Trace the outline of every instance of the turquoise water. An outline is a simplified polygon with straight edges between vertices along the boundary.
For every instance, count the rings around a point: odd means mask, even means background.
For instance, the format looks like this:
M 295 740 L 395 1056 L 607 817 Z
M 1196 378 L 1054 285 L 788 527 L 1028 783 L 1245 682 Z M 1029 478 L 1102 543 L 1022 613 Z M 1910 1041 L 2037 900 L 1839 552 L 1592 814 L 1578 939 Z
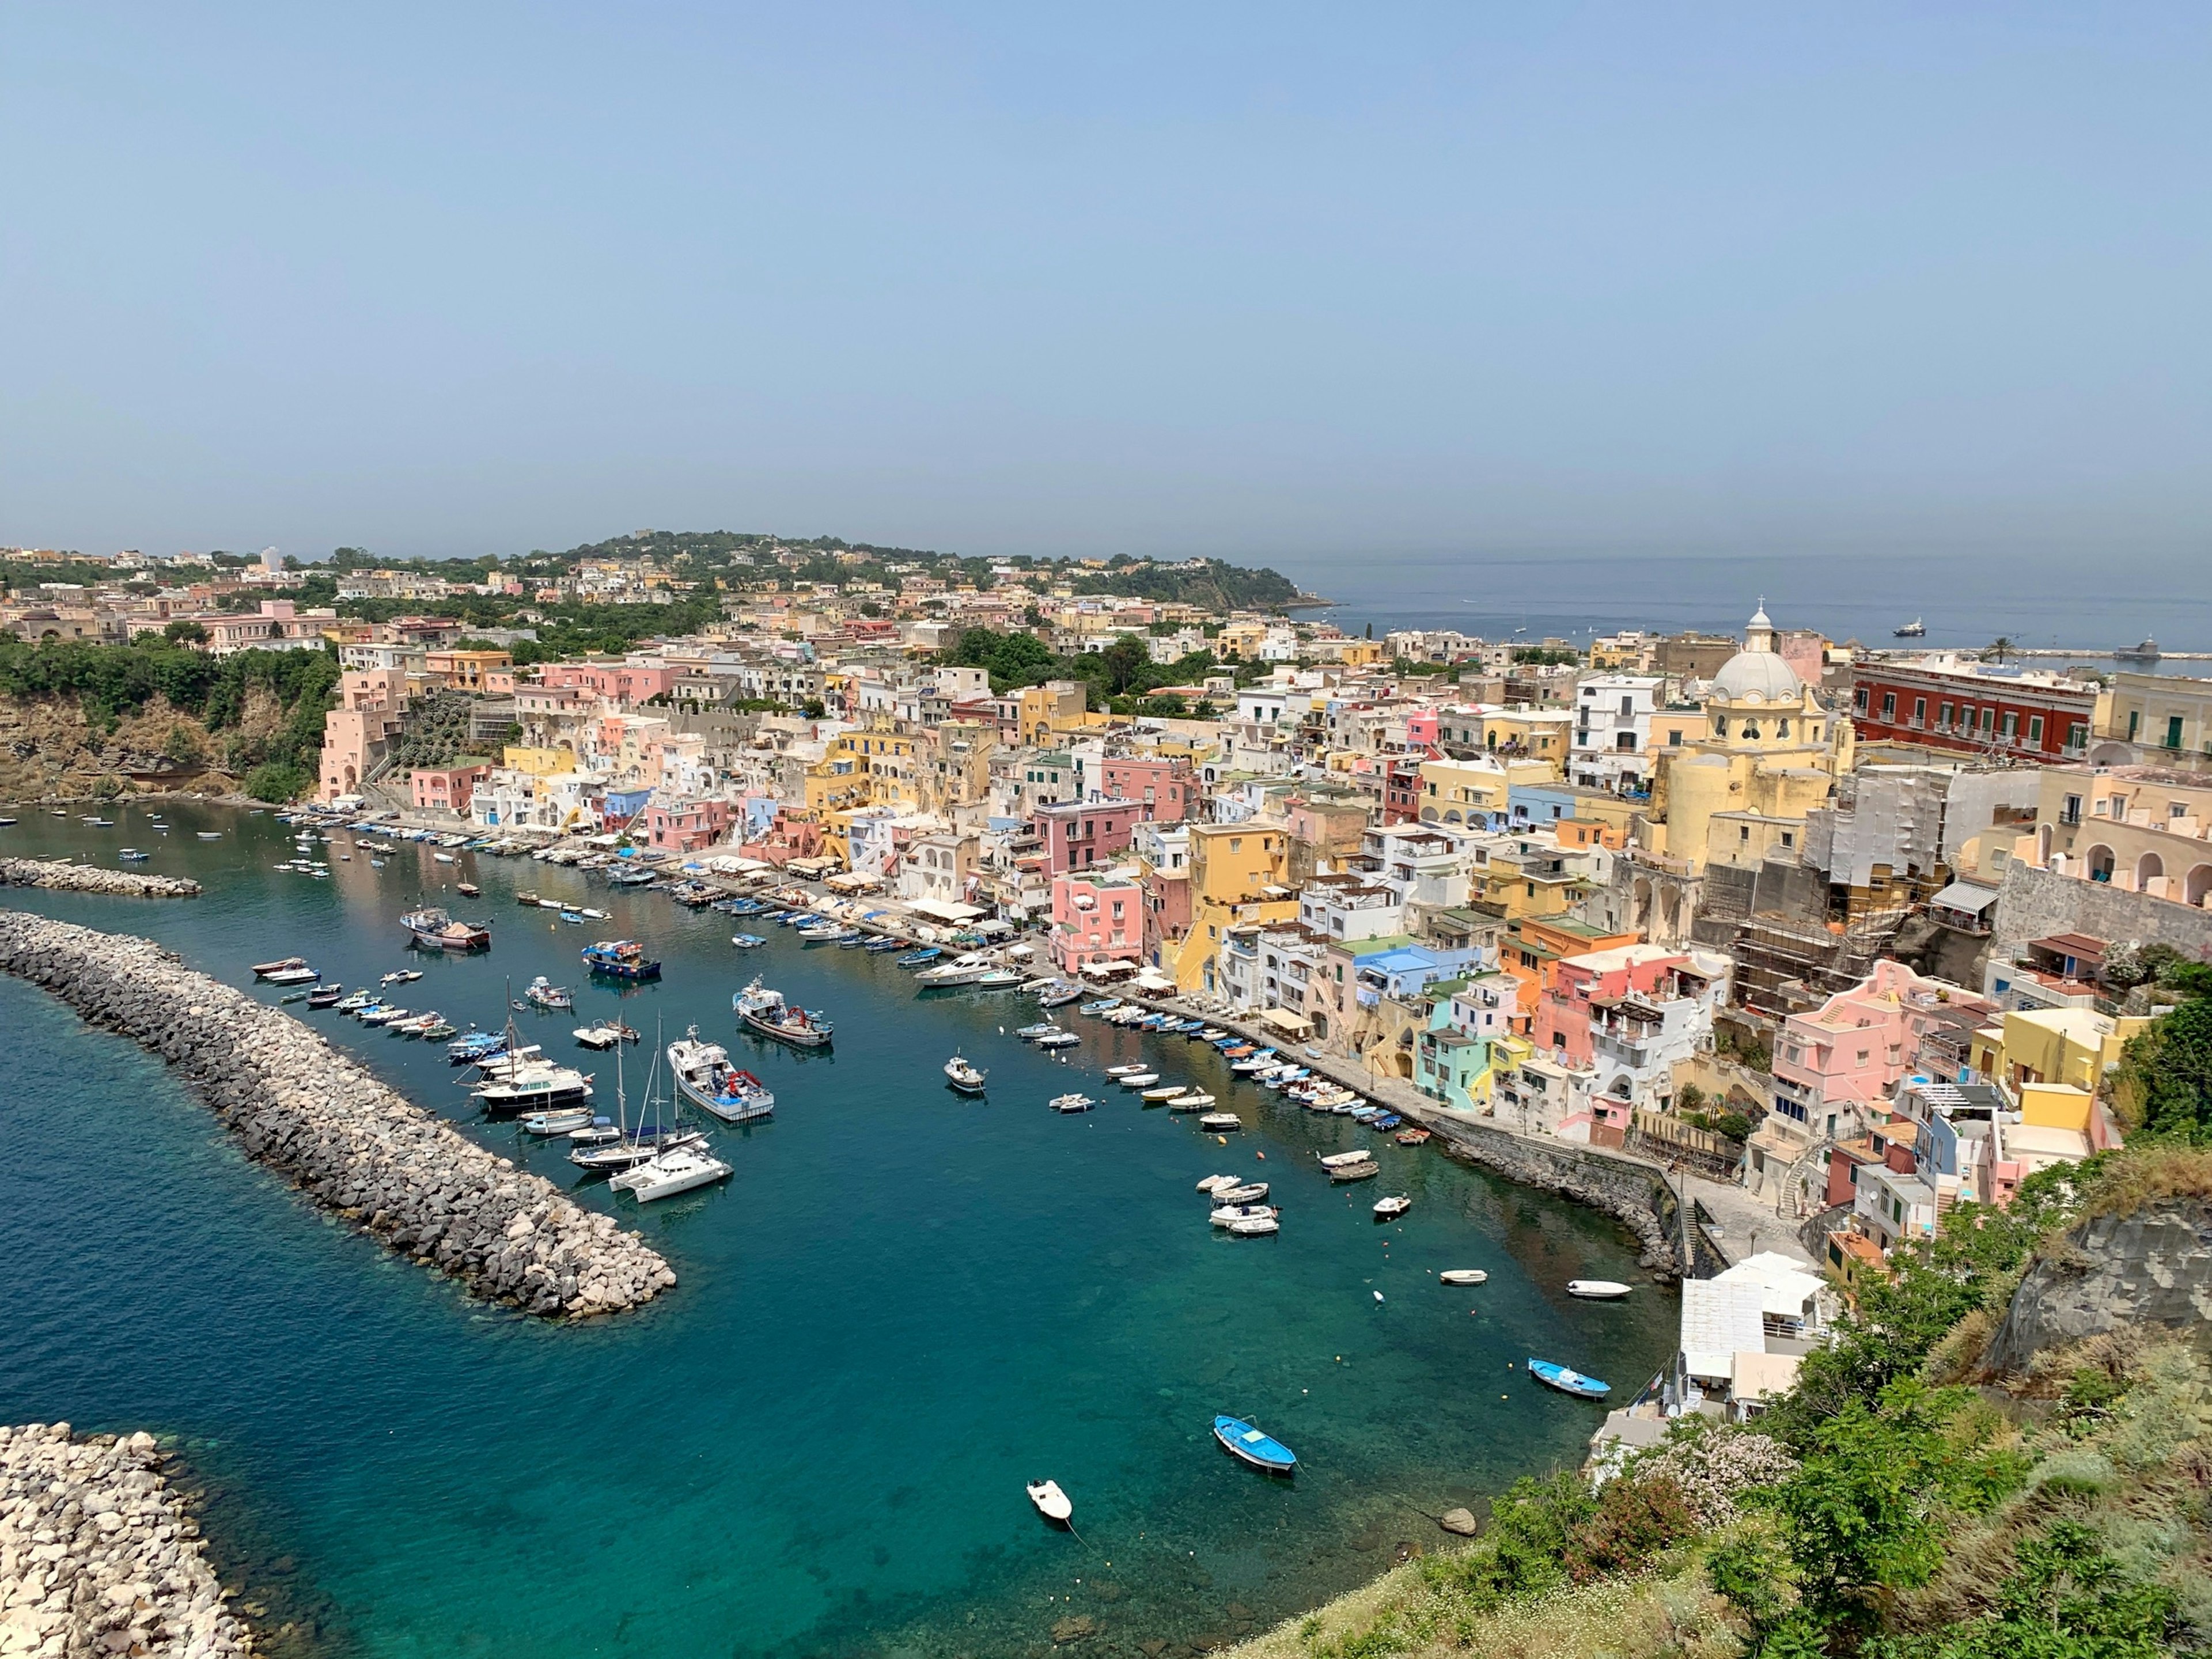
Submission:
M 13 1085 L 0 1112 L 0 1253 L 9 1282 L 0 1421 L 66 1417 L 82 1429 L 148 1426 L 185 1441 L 225 1574 L 304 1645 L 377 1656 L 709 1652 L 738 1655 L 1015 1654 L 1047 1645 L 1055 1620 L 1094 1620 L 1094 1653 L 1246 1633 L 1361 1582 L 1437 1531 L 1425 1517 L 1582 1453 L 1596 1409 L 1536 1389 L 1510 1363 L 1537 1352 L 1637 1388 L 1670 1346 L 1674 1302 L 1650 1286 L 1622 1307 L 1570 1302 L 1570 1277 L 1635 1278 L 1633 1243 L 1598 1216 L 1389 1144 L 1379 1182 L 1331 1190 L 1313 1158 L 1374 1137 L 1234 1081 L 1207 1049 L 1071 1019 L 1085 1041 L 1064 1066 L 1000 1033 L 1035 1016 L 1024 1000 L 973 992 L 921 997 L 887 958 L 775 938 L 749 956 L 727 945 L 732 921 L 538 864 L 402 848 L 380 872 L 358 853 L 325 883 L 276 872 L 291 833 L 270 817 L 177 805 L 166 838 L 128 805 L 104 831 L 21 806 L 0 851 L 155 849 L 147 870 L 200 877 L 205 896 L 167 903 L 10 891 L 5 902 L 165 940 L 205 972 L 242 984 L 251 962 L 296 951 L 349 986 L 406 963 L 425 969 L 402 1001 L 491 1024 L 503 988 L 542 972 L 579 990 L 576 1014 L 518 1017 L 553 1052 L 614 994 L 587 989 L 574 952 L 602 933 L 649 939 L 668 975 L 621 1000 L 629 1023 L 673 1037 L 692 1021 L 761 1071 L 779 1095 L 771 1124 L 714 1133 L 735 1179 L 642 1212 L 588 1185 L 580 1195 L 641 1226 L 678 1270 L 679 1287 L 636 1316 L 560 1329 L 485 1308 L 320 1215 L 240 1155 L 159 1064 L 18 981 L 0 979 L 0 1030 Z M 838 1021 L 835 1054 L 807 1056 L 737 1039 L 728 998 L 753 971 Z M 1251 1126 L 1228 1146 L 1103 1083 L 1103 1066 L 1141 1056 L 1213 1090 Z M 295 1008 L 416 1098 L 461 1116 L 463 1096 L 439 1048 Z M 496 922 L 496 948 L 473 960 L 410 959 L 396 918 L 428 894 Z M 1285 1209 L 1279 1237 L 1235 1242 L 1210 1228 L 1194 1182 L 1216 1170 L 1264 1176 Z M 1216 1411 L 1249 1416 L 1298 1450 L 1295 1485 L 1244 1471 L 1210 1443 Z M 1048 1474 L 1073 1494 L 1080 1539 L 1042 1528 L 1021 1486 Z M 613 912 L 582 929 L 514 904 L 518 884 Z M 938 1068 L 956 1045 L 992 1072 L 988 1101 L 951 1096 Z M 560 1158 L 489 1124 L 475 1130 L 566 1186 Z M 1368 1206 L 1390 1189 L 1415 1197 L 1407 1220 L 1377 1227 Z M 1063 1119 L 1042 1103 L 1078 1085 L 1105 1103 Z M 1446 1291 L 1430 1275 L 1451 1267 L 1487 1267 L 1486 1286 Z M 480 902 L 438 892 L 459 878 L 483 884 Z M 611 1084 L 612 1055 L 583 1061 Z

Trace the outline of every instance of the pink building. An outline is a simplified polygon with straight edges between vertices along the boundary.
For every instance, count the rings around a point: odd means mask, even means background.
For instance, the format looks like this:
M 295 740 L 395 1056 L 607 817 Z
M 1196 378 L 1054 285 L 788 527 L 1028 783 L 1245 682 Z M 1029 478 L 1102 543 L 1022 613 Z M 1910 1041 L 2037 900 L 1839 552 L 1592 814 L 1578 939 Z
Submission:
M 1405 720 L 1408 750 L 1421 750 L 1431 748 L 1439 741 L 1439 714 L 1435 708 L 1428 708 L 1407 714 Z
M 1774 1104 L 1777 1113 L 1833 1139 L 1850 1139 L 1868 1133 L 1875 1103 L 1884 1102 L 1914 1066 L 1924 1039 L 1957 1024 L 1961 1014 L 1994 1013 L 1996 1006 L 1944 981 L 1923 977 L 1901 963 L 1885 958 L 1860 985 L 1834 994 L 1816 1012 L 1788 1017 L 1776 1041 L 1773 1053 Z
M 549 663 L 543 667 L 539 679 L 545 686 L 591 693 L 626 704 L 638 704 L 668 692 L 675 672 L 661 662 L 623 662 Z
M 1176 822 L 1182 820 L 1195 799 L 1194 775 L 1188 761 L 1181 757 L 1109 757 L 1103 762 L 1101 793 L 1109 800 L 1135 802 L 1149 809 L 1143 817 L 1149 821 Z
M 1141 961 L 1144 928 L 1142 890 L 1131 879 L 1099 879 L 1062 873 L 1053 878 L 1051 951 L 1055 966 L 1066 974 L 1109 961 Z
M 1038 807 L 1033 820 L 1046 852 L 1046 868 L 1054 874 L 1087 868 L 1103 860 L 1108 862 L 1129 847 L 1136 823 L 1151 819 L 1153 809 L 1140 801 L 1103 799 L 1086 802 L 1067 802 Z
M 488 761 L 471 761 L 444 768 L 416 769 L 409 773 L 414 805 L 419 809 L 445 811 L 466 815 L 477 781 L 488 775 L 491 769 Z
M 1561 959 L 1556 965 L 1553 981 L 1539 999 L 1534 1028 L 1534 1042 L 1568 1066 L 1587 1069 L 1594 1061 L 1594 1015 L 1602 1005 L 1633 994 L 1657 1000 L 1672 998 L 1674 971 L 1688 965 L 1688 958 L 1678 951 L 1656 945 L 1636 944 Z
M 406 675 L 398 670 L 348 671 L 341 675 L 337 705 L 326 714 L 319 771 L 319 799 L 325 803 L 358 793 L 362 782 L 383 757 L 387 738 L 400 726 L 407 698 Z
M 696 853 L 715 845 L 733 820 L 731 804 L 719 800 L 688 799 L 665 803 L 656 800 L 649 804 L 643 815 L 647 841 L 654 848 L 676 853 Z

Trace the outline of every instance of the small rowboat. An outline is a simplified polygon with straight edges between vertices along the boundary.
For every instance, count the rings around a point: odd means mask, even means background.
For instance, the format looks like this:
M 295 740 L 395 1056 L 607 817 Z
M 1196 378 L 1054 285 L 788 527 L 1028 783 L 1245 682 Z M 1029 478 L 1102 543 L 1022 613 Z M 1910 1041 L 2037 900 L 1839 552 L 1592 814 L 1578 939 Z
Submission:
M 1212 1133 L 1226 1133 L 1242 1130 L 1242 1120 L 1233 1113 L 1208 1113 L 1199 1118 L 1199 1127 L 1203 1131 Z
M 1477 1285 L 1486 1282 L 1487 1273 L 1486 1270 L 1445 1270 L 1437 1274 L 1439 1283 L 1450 1285 Z
M 1115 1081 L 1126 1089 L 1144 1089 L 1158 1083 L 1158 1075 L 1155 1073 L 1141 1071 L 1117 1077 Z
M 1540 1382 L 1559 1391 L 1583 1399 L 1600 1399 L 1610 1393 L 1609 1383 L 1583 1375 L 1557 1363 L 1531 1358 L 1527 1362 L 1527 1369 Z
M 1089 1111 L 1097 1104 L 1091 1097 L 1079 1093 L 1068 1093 L 1054 1097 L 1049 1103 L 1055 1111 L 1063 1115 L 1072 1115 Z
M 1288 1447 L 1245 1421 L 1221 1414 L 1214 1419 L 1213 1432 L 1219 1443 L 1232 1455 L 1255 1468 L 1273 1474 L 1293 1474 L 1297 1466 L 1297 1457 Z
M 1072 1522 L 1073 1507 L 1071 1500 L 1054 1480 L 1046 1480 L 1027 1484 L 1026 1490 L 1028 1496 L 1039 1512 L 1048 1522 L 1059 1526 L 1068 1526 Z
M 1265 1182 L 1252 1182 L 1244 1184 L 1215 1188 L 1212 1195 L 1216 1206 L 1240 1206 L 1257 1203 L 1266 1199 L 1269 1191 L 1269 1184 Z
M 1105 1076 L 1119 1080 L 1122 1079 L 1143 1074 L 1149 1067 L 1140 1062 L 1121 1064 L 1106 1068 Z M 1033 1028 L 1041 1030 L 1055 1029 L 1048 1024 L 1045 1027 Z M 1018 1031 L 1017 1036 L 1024 1034 Z
M 1170 1097 L 1167 1103 L 1170 1110 L 1173 1112 L 1200 1111 L 1214 1103 L 1214 1096 L 1203 1091 L 1195 1091 Z
M 1328 1172 L 1332 1182 L 1347 1182 L 1373 1178 L 1380 1174 L 1380 1166 L 1370 1160 L 1339 1165 L 1330 1168 Z
M 1249 1237 L 1270 1236 L 1279 1232 L 1279 1221 L 1275 1214 L 1270 1213 L 1233 1220 L 1226 1224 L 1232 1237 Z
M 1185 1085 L 1179 1084 L 1173 1084 L 1143 1089 L 1139 1097 L 1146 1103 L 1164 1103 L 1173 1099 L 1183 1091 Z
M 1279 1207 L 1251 1204 L 1218 1206 L 1213 1210 L 1210 1218 L 1212 1225 L 1226 1228 L 1239 1221 L 1276 1218 L 1279 1214 Z
M 1364 1149 L 1328 1155 L 1316 1155 L 1324 1169 L 1334 1170 L 1371 1161 L 1371 1153 Z
M 1632 1286 L 1620 1282 L 1593 1279 L 1577 1279 L 1569 1281 L 1565 1288 L 1569 1294 L 1582 1299 L 1615 1300 L 1625 1298 L 1632 1293 Z

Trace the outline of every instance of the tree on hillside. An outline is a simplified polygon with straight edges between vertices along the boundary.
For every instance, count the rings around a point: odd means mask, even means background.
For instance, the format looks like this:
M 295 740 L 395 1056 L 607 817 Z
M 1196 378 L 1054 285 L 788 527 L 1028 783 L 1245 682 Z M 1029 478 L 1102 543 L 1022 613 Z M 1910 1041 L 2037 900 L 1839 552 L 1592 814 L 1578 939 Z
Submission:
M 2115 1098 L 2124 1121 L 2144 1134 L 2200 1145 L 2212 1144 L 2212 967 L 2199 963 L 2170 965 L 2160 981 L 2185 997 L 2180 1006 L 2128 1042 L 2118 1075 Z

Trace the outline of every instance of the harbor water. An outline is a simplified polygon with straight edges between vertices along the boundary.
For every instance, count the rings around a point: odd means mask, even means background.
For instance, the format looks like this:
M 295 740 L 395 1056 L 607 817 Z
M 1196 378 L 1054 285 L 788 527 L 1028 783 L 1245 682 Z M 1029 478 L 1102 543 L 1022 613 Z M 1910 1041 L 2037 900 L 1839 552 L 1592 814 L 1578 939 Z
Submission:
M 164 834 L 143 805 L 109 806 L 110 829 L 19 805 L 0 853 L 115 860 L 125 845 L 152 852 L 136 870 L 198 878 L 204 897 L 153 902 L 13 890 L 0 902 L 161 940 L 204 972 L 245 985 L 251 963 L 296 952 L 349 988 L 416 967 L 397 1001 L 489 1026 L 537 974 L 576 990 L 574 1012 L 516 1014 L 529 1039 L 594 1073 L 602 1109 L 612 1109 L 617 1058 L 576 1048 L 572 1029 L 617 1013 L 646 1036 L 620 1062 L 634 1099 L 654 1044 L 696 1024 L 775 1090 L 773 1121 L 711 1134 L 732 1180 L 641 1211 L 505 1125 L 471 1131 L 642 1231 L 678 1272 L 678 1287 L 636 1315 L 562 1328 L 483 1305 L 313 1208 L 244 1156 L 158 1062 L 21 982 L 1 980 L 0 1251 L 9 1278 L 0 1417 L 175 1436 L 207 1500 L 214 1557 L 277 1654 L 1019 1655 L 1079 1638 L 1091 1653 L 1172 1652 L 1249 1633 L 1362 1582 L 1441 1537 L 1431 1516 L 1581 1455 L 1602 1409 L 1540 1389 L 1521 1367 L 1531 1354 L 1600 1375 L 1632 1396 L 1671 1349 L 1676 1301 L 1636 1272 L 1634 1241 L 1595 1212 L 1503 1183 L 1237 1081 L 1204 1045 L 1127 1033 L 1063 1009 L 1083 1042 L 1059 1060 L 1006 1034 L 1038 1016 L 1027 998 L 970 991 L 921 994 L 888 957 L 830 946 L 542 864 L 401 844 L 380 870 L 345 831 L 315 849 L 331 878 L 284 872 L 294 831 L 270 815 L 171 802 Z M 416 1100 L 474 1123 L 443 1049 L 300 1006 L 295 1011 Z M 836 1022 L 835 1049 L 806 1054 L 738 1036 L 729 999 L 754 973 Z M 1111 1085 L 1104 1067 L 1139 1058 L 1210 1090 L 1248 1126 L 1224 1143 Z M 1218 1170 L 1271 1182 L 1281 1234 L 1236 1240 L 1211 1227 L 1195 1182 Z M 495 923 L 490 952 L 453 959 L 409 951 L 398 918 L 425 900 Z M 1231 1462 L 1209 1437 L 1217 1412 L 1249 1418 L 1297 1449 L 1296 1480 L 1273 1480 Z M 597 937 L 636 937 L 666 964 L 660 982 L 618 991 L 588 982 L 577 951 Z M 1049 1475 L 1073 1498 L 1077 1536 L 1043 1527 L 1022 1487 Z M 1375 1144 L 1381 1179 L 1332 1189 L 1316 1158 Z M 514 901 L 518 886 L 612 913 L 580 927 Z M 990 1073 L 986 1099 L 954 1096 L 939 1068 L 956 1048 Z M 1578 1276 L 1638 1282 L 1626 1304 L 1575 1303 L 1563 1287 Z M 1070 1088 L 1099 1097 L 1098 1110 L 1063 1118 L 1044 1103 Z M 1414 1200 L 1403 1221 L 1378 1225 L 1370 1206 L 1392 1191 Z M 1480 1288 L 1440 1287 L 1437 1269 L 1486 1268 Z M 751 953 L 730 946 L 739 928 L 772 936 Z

